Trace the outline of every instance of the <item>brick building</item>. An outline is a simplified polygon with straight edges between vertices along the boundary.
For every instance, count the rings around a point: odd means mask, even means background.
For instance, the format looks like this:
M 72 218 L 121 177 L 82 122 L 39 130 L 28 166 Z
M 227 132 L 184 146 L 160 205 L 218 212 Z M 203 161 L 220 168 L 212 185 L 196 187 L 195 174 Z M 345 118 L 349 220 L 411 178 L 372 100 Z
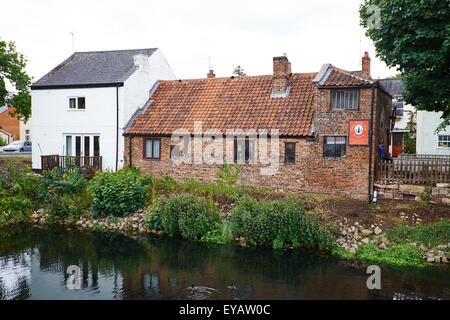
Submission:
M 15 108 L 11 106 L 12 107 L 2 106 L 4 107 L 0 107 L 0 129 L 8 134 L 12 139 L 13 140 L 19 140 L 20 138 L 20 122 L 18 118 L 10 115 L 12 114 L 9 113 L 13 113 L 15 112 Z M 12 141 L 7 141 L 10 142 Z
M 291 65 L 286 56 L 273 57 L 273 75 L 217 78 L 211 70 L 206 79 L 159 81 L 155 86 L 147 103 L 132 116 L 125 129 L 125 160 L 128 165 L 140 168 L 143 172 L 168 175 L 180 181 L 193 178 L 203 182 L 213 182 L 223 164 L 204 161 L 212 150 L 206 147 L 225 138 L 228 131 L 242 129 L 244 133 L 234 132 L 235 137 L 222 144 L 223 155 L 218 152 L 220 160 L 230 163 L 240 159 L 243 163 L 239 175 L 240 185 L 263 186 L 286 190 L 334 194 L 363 199 L 371 196 L 376 157 L 380 156 L 379 145 L 388 150 L 391 107 L 391 96 L 370 77 L 370 59 L 367 53 L 363 58 L 362 71 L 346 71 L 326 63 L 318 73 L 291 73 Z M 257 139 L 263 137 L 264 129 L 268 131 L 268 154 L 278 162 L 277 170 L 263 174 L 261 169 L 271 166 L 252 156 L 262 146 Z M 192 159 L 192 163 L 181 163 L 174 161 L 178 156 Z M 191 139 L 171 139 L 179 136 L 182 131 Z M 177 135 L 172 134 L 178 129 Z

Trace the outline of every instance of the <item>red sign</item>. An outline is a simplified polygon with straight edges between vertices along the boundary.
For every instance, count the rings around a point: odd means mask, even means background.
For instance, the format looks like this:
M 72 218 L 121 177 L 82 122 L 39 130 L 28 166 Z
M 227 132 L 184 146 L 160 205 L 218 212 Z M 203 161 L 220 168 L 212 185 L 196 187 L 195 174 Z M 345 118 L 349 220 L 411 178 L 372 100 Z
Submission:
M 369 121 L 367 120 L 350 120 L 349 123 L 349 145 L 368 145 L 369 129 Z

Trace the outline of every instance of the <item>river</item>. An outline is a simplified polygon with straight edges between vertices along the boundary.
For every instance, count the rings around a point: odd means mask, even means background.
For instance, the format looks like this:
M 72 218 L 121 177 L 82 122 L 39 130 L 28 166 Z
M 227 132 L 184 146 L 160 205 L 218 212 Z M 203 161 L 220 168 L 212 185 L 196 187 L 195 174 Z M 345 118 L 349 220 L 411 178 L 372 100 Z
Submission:
M 22 225 L 0 230 L 0 299 L 196 299 L 234 299 L 238 300 L 261 299 L 450 299 L 450 266 L 433 266 L 422 269 L 402 269 L 381 265 L 381 290 L 367 290 L 366 280 L 370 276 L 366 272 L 367 264 L 356 261 L 350 261 L 301 250 L 274 250 L 270 248 L 243 248 L 235 246 L 212 245 L 153 235 L 128 236 L 117 233 L 82 231 L 73 228 L 32 226 Z M 67 271 L 73 269 L 74 274 L 70 275 Z

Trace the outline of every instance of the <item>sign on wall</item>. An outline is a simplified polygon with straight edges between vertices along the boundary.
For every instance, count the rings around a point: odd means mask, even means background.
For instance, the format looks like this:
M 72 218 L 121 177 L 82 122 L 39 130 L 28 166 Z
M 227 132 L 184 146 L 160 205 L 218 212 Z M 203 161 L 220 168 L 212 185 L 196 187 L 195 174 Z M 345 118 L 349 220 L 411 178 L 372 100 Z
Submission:
M 369 120 L 350 120 L 349 123 L 349 145 L 368 145 L 369 131 Z

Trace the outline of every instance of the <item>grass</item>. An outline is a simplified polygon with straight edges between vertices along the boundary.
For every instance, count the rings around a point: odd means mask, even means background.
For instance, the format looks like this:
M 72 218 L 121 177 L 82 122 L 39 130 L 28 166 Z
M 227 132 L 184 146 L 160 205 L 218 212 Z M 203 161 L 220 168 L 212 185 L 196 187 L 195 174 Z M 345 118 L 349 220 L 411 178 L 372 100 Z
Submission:
M 387 239 L 397 244 L 418 243 L 422 244 L 427 245 L 431 244 L 433 246 L 450 243 L 450 222 L 442 221 L 441 222 L 433 223 L 427 225 L 407 226 L 399 226 L 394 228 L 387 231 L 386 234 Z
M 383 250 L 379 250 L 375 245 L 371 244 L 364 244 L 356 249 L 356 257 L 362 261 L 378 263 L 384 263 L 395 266 L 402 267 L 422 267 L 426 266 L 426 262 L 423 258 L 423 252 L 417 247 L 410 244 L 406 244 L 394 246 Z

